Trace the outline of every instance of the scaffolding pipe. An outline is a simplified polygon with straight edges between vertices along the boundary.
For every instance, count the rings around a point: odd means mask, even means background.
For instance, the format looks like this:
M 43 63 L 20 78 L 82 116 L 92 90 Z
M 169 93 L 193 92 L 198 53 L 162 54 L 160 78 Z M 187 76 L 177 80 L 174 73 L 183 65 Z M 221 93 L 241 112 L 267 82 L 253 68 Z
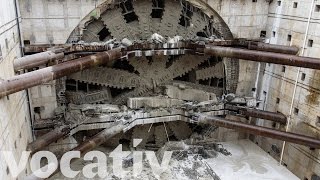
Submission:
M 299 67 L 303 67 L 307 68 L 316 69 L 320 70 L 320 60 L 317 58 L 303 57 L 292 55 L 269 52 L 266 52 L 236 48 L 228 47 L 223 47 L 207 45 L 204 49 L 204 54 L 207 55 L 226 57 L 231 58 L 242 59 L 252 61 L 262 62 L 269 63 L 286 65 Z
M 122 57 L 121 47 L 104 52 L 98 53 L 94 55 L 83 57 L 76 60 L 70 61 L 64 63 L 41 69 L 27 73 L 15 76 L 9 79 L 0 82 L 0 98 L 20 91 L 29 88 L 60 78 L 77 72 L 97 66 L 105 64 L 109 61 L 118 59 Z

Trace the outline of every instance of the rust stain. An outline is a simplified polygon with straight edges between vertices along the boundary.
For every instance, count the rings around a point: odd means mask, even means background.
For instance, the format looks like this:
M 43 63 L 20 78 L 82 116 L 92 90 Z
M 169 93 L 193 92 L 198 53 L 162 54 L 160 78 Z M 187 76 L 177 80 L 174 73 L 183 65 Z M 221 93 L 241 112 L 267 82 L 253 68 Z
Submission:
M 319 104 L 319 94 L 314 91 L 309 91 L 309 95 L 306 96 L 307 100 L 307 103 L 310 104 L 315 104 L 313 105 Z
M 314 137 L 319 139 L 320 137 L 320 132 L 317 128 L 306 122 L 301 122 L 303 123 L 299 123 L 295 129 L 296 130 L 293 132 L 297 132 L 302 133 L 309 136 Z
M 314 71 L 312 78 L 310 81 L 309 88 L 309 93 L 306 97 L 307 103 L 315 105 L 319 104 L 319 93 L 311 89 L 311 88 L 320 89 L 320 73 L 316 71 Z

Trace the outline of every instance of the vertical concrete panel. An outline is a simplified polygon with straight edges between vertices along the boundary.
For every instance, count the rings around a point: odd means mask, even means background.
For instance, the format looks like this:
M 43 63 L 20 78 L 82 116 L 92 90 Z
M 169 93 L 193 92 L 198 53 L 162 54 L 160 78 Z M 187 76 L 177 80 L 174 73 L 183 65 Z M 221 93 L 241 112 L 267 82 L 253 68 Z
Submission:
M 301 48 L 303 45 L 304 34 L 306 29 L 308 16 L 310 9 L 311 1 L 306 1 L 291 0 L 287 1 L 282 1 L 282 5 L 278 6 L 277 1 L 273 1 L 269 8 L 269 17 L 267 23 L 267 34 L 271 41 L 271 43 L 289 45 L 290 43 Z M 320 128 L 315 125 L 316 117 L 319 116 L 320 109 L 317 103 L 312 103 L 308 101 L 308 97 L 317 97 L 319 93 L 318 88 L 319 82 L 311 80 L 314 70 L 304 69 L 303 67 L 302 72 L 306 74 L 306 78 L 303 82 L 300 78 L 302 73 L 299 74 L 299 81 L 296 95 L 294 98 L 294 107 L 299 108 L 299 113 L 293 115 L 292 124 L 290 131 L 320 138 L 319 134 Z M 268 73 L 265 74 L 265 80 L 271 76 L 278 81 L 274 80 L 264 83 L 270 94 L 282 97 L 281 98 L 280 104 L 275 106 L 275 101 L 268 101 L 268 107 L 276 107 L 276 109 L 289 116 L 289 108 L 291 103 L 295 79 L 297 74 L 297 68 L 290 67 L 286 67 L 286 72 L 281 74 L 281 67 L 272 69 L 267 67 Z M 302 179 L 305 177 L 310 179 L 312 173 L 319 169 L 319 163 L 310 163 L 311 161 L 315 162 L 320 155 L 311 151 L 307 148 L 298 146 L 298 148 L 304 148 L 298 150 L 294 147 L 288 144 L 286 148 L 284 161 L 288 166 L 289 169 Z M 317 21 L 311 20 L 310 28 L 307 39 L 314 39 L 315 44 L 311 47 L 306 47 L 304 56 L 315 57 L 320 57 L 318 47 L 320 32 L 316 30 L 319 24 Z M 291 42 L 289 42 L 287 38 L 289 33 L 292 37 Z M 298 2 L 297 8 L 293 8 L 293 2 Z M 275 141 L 265 142 L 270 146 Z M 272 31 L 276 31 L 276 37 L 273 37 Z M 316 17 L 319 15 L 314 12 L 312 17 Z M 279 80 L 281 83 L 281 87 L 279 87 Z M 313 99 L 317 102 L 317 98 Z

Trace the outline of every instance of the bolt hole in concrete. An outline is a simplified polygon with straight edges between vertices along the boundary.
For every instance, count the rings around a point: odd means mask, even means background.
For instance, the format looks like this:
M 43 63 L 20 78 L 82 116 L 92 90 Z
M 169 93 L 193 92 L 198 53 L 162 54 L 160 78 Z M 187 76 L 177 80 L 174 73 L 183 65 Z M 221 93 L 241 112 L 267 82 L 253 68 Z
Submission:
M 320 5 L 316 5 L 315 8 L 315 12 L 320 12 Z
M 308 47 L 312 47 L 313 45 L 313 41 L 314 40 L 310 39 L 308 41 Z
M 317 116 L 316 123 L 317 126 L 320 127 L 320 116 Z

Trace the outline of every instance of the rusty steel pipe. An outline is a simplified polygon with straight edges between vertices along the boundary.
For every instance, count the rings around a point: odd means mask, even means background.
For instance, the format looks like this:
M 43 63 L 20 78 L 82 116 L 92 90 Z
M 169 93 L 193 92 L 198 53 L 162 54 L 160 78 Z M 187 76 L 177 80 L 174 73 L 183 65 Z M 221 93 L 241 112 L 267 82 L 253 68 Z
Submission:
M 216 42 L 210 43 L 210 45 L 220 46 L 239 47 L 243 47 L 247 49 L 252 50 L 262 51 L 279 53 L 286 54 L 290 54 L 295 55 L 299 52 L 299 48 L 294 46 L 288 46 L 272 44 L 265 43 L 258 41 L 243 39 L 235 39 L 233 40 L 226 41 Z
M 121 123 L 116 123 L 115 125 L 109 128 L 104 130 L 97 134 L 93 137 L 87 140 L 70 151 L 80 151 L 80 155 L 81 157 L 90 151 L 102 144 L 116 135 L 122 132 L 125 126 Z M 59 168 L 49 177 L 51 177 L 60 172 L 60 168 Z M 75 159 L 73 159 L 72 158 L 71 163 L 75 161 Z
M 270 52 L 265 52 L 253 50 L 239 49 L 241 48 L 223 47 L 206 45 L 204 49 L 204 54 L 207 55 L 211 55 L 225 57 L 240 59 L 244 59 L 245 60 L 261 62 L 279 64 L 307 68 L 316 69 L 320 70 L 320 59 L 316 58 L 303 57 L 292 55 L 282 54 Z
M 56 53 L 52 51 L 45 51 L 47 52 L 43 52 L 35 54 L 22 57 L 15 60 L 14 61 L 14 70 L 17 71 L 25 69 L 29 69 L 40 66 L 41 65 L 47 64 L 52 61 L 64 58 L 64 53 L 62 52 L 58 52 Z
M 93 150 L 95 148 L 100 145 L 104 143 L 111 138 L 116 135 L 122 132 L 125 127 L 122 123 L 118 123 L 109 128 L 104 130 L 99 133 L 93 137 L 79 145 L 72 150 L 75 151 L 80 151 L 81 153 L 81 155 L 83 155 L 89 151 Z
M 287 122 L 287 118 L 284 114 L 280 113 L 276 113 L 272 112 L 259 110 L 255 109 L 244 109 L 239 111 L 241 112 L 240 113 L 246 116 L 257 118 L 268 120 L 275 122 L 279 122 L 281 124 L 286 124 Z
M 226 104 L 225 107 L 226 109 L 231 111 L 235 111 L 240 114 L 246 116 L 263 119 L 268 120 L 275 122 L 278 122 L 282 124 L 286 124 L 287 122 L 287 118 L 284 114 L 280 113 L 270 112 L 271 111 L 266 111 L 255 109 L 250 108 L 242 107 Z
M 83 57 L 76 60 L 70 61 L 60 64 L 38 70 L 23 74 L 15 76 L 9 79 L 0 82 L 0 98 L 20 91 L 29 88 L 66 76 L 83 70 L 104 64 L 111 60 L 119 59 L 122 55 L 121 48 L 117 48 L 104 52 L 98 53 L 94 55 Z
M 230 129 L 233 129 L 251 134 L 267 137 L 271 138 L 285 141 L 297 144 L 308 146 L 308 147 L 320 149 L 320 140 L 315 138 L 298 134 L 287 132 L 275 130 L 270 128 L 257 126 L 244 123 L 236 121 L 228 120 L 218 117 L 202 115 L 202 114 L 198 116 L 198 122 L 201 124 L 207 124 L 211 125 L 218 126 Z
M 294 46 L 286 46 L 271 44 L 264 43 L 260 42 L 250 41 L 248 42 L 247 43 L 247 48 L 250 50 L 264 51 L 277 53 L 288 54 L 295 55 L 299 52 L 299 48 Z
M 42 136 L 38 138 L 34 141 L 32 143 L 28 144 L 27 149 L 29 152 L 30 150 L 32 155 L 33 154 L 37 152 L 42 150 L 52 143 L 57 141 L 58 140 L 62 138 L 70 132 L 70 128 L 66 127 L 59 127 Z
M 122 131 L 124 131 L 123 130 L 125 126 L 121 123 L 115 123 L 115 125 L 110 128 L 104 130 L 84 142 L 71 150 L 72 151 L 80 151 L 81 156 L 82 156 L 87 153 L 87 152 L 92 150 L 98 146 L 104 143 L 108 140 Z M 25 178 L 27 180 L 39 180 L 48 179 L 52 177 L 56 174 L 60 172 L 60 168 L 61 164 L 58 164 L 58 167 L 56 171 L 51 174 L 49 178 L 41 178 L 37 177 L 33 174 L 30 175 Z M 72 158 L 71 163 L 75 161 L 75 159 L 73 159 Z M 48 165 L 47 165 L 43 167 L 45 168 L 44 169 L 48 167 Z M 61 156 L 57 159 L 61 159 L 62 156 Z

